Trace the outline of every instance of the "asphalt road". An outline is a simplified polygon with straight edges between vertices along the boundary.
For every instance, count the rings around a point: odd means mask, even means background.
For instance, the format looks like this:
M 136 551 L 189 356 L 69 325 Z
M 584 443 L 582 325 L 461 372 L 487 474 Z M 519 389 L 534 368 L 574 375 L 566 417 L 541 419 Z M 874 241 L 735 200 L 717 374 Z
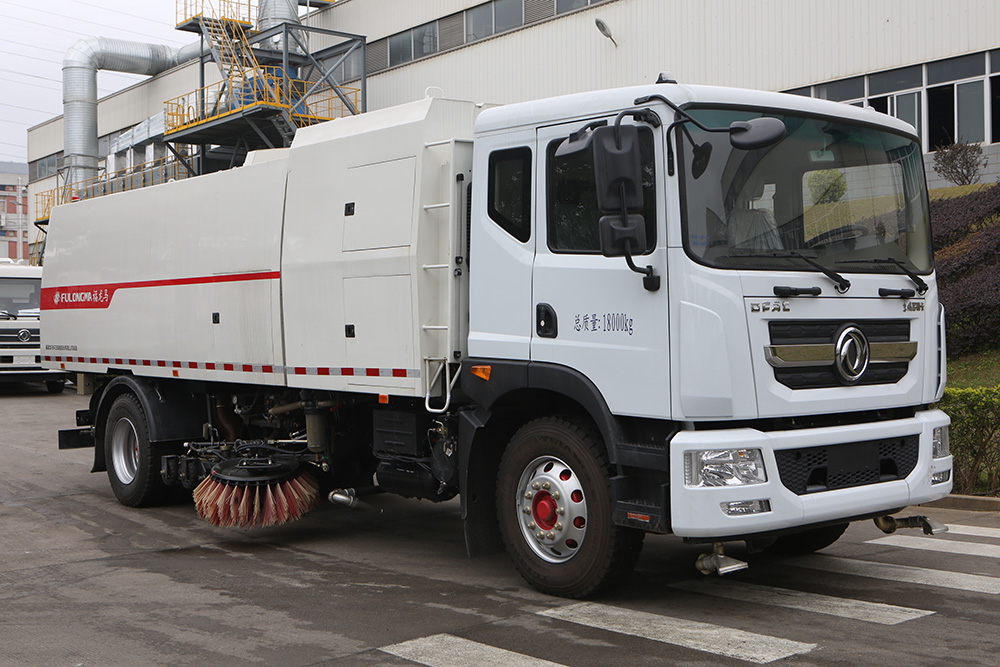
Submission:
M 328 506 L 293 524 L 259 531 L 219 530 L 197 518 L 190 503 L 137 511 L 117 504 L 103 474 L 89 474 L 92 450 L 57 451 L 56 430 L 74 426 L 73 411 L 86 406 L 86 399 L 69 393 L 52 397 L 41 388 L 0 388 L 0 662 L 1 666 L 208 665 L 499 665 L 508 666 L 709 665 L 1000 665 L 1000 513 L 917 509 L 953 527 L 947 536 L 928 538 L 913 530 L 886 537 L 869 522 L 854 524 L 840 541 L 820 554 L 799 559 L 750 558 L 751 569 L 722 578 L 698 575 L 692 564 L 703 549 L 670 537 L 649 537 L 635 575 L 613 594 L 583 603 L 544 596 L 526 586 L 503 555 L 474 559 L 465 556 L 457 501 L 438 505 L 380 495 L 372 500 L 382 513 Z M 729 555 L 746 558 L 742 545 L 731 545 Z

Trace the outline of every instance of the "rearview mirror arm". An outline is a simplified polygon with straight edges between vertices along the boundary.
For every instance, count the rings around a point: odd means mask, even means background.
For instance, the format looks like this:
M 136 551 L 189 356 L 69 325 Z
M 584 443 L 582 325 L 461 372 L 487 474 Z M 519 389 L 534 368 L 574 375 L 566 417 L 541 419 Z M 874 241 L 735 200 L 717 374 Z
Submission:
M 700 129 L 707 132 L 729 132 L 729 128 L 713 128 L 705 126 L 670 100 L 663 96 L 657 94 L 637 98 L 633 101 L 635 105 L 645 104 L 653 100 L 658 100 L 664 102 L 682 118 L 671 123 L 666 130 L 667 148 L 668 175 L 673 176 L 675 172 L 675 162 L 672 138 L 672 132 L 675 127 L 687 122 L 690 122 Z
M 643 282 L 644 288 L 648 291 L 657 291 L 660 287 L 660 276 L 656 275 L 652 266 L 648 265 L 644 268 L 639 268 L 635 263 L 632 256 L 630 239 L 624 239 L 624 255 L 627 264 L 630 270 L 643 275 Z M 625 195 L 625 184 L 620 183 L 622 207 L 622 221 L 628 220 L 628 211 L 624 204 L 626 200 Z

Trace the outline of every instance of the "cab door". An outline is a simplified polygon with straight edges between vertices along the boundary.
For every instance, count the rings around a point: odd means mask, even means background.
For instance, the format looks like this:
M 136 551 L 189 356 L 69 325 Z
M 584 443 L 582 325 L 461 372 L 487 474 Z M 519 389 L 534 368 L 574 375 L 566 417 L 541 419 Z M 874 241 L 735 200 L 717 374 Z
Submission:
M 531 361 L 556 364 L 578 371 L 596 385 L 613 414 L 662 418 L 669 416 L 668 291 L 666 281 L 666 237 L 662 130 L 639 124 L 643 185 L 643 211 L 647 240 L 645 253 L 633 256 L 638 267 L 651 266 L 661 282 L 658 291 L 646 290 L 642 275 L 630 270 L 624 257 L 605 257 L 601 252 L 599 222 L 602 214 L 597 205 L 591 150 L 556 157 L 556 148 L 572 133 L 595 119 L 580 122 L 540 128 L 536 132 L 535 257 L 532 274 L 532 315 L 534 323 L 530 346 Z

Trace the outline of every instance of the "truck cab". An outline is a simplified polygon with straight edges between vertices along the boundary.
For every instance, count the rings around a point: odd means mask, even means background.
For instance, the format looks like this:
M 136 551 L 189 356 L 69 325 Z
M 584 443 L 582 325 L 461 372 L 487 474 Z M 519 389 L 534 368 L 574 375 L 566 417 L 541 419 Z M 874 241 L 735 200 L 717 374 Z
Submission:
M 671 84 L 592 93 L 485 110 L 477 122 L 471 273 L 469 356 L 463 367 L 491 366 L 490 381 L 463 375 L 463 387 L 484 410 L 475 423 L 535 411 L 546 403 L 587 412 L 606 444 L 615 524 L 708 542 L 745 538 L 759 546 L 816 544 L 817 535 L 838 537 L 849 520 L 879 515 L 944 496 L 951 488 L 951 460 L 947 447 L 948 416 L 932 407 L 946 385 L 943 314 L 937 300 L 921 149 L 911 126 L 871 110 L 784 94 Z M 530 510 L 509 520 L 508 548 L 519 540 L 543 563 L 576 557 L 539 530 L 535 506 L 518 507 L 516 498 L 537 497 L 533 458 L 498 505 Z M 636 162 L 628 182 L 638 193 L 626 206 L 601 204 L 608 168 L 623 152 Z M 603 238 L 609 216 L 636 228 L 628 259 Z M 751 146 L 740 139 L 759 119 L 778 120 L 785 129 L 769 143 Z M 631 147 L 602 148 L 600 137 L 630 128 Z
M 42 268 L 17 264 L 12 261 L 0 259 L 0 383 L 44 382 L 50 394 L 63 391 L 65 374 L 58 371 L 44 369 L 41 364 L 39 319 Z

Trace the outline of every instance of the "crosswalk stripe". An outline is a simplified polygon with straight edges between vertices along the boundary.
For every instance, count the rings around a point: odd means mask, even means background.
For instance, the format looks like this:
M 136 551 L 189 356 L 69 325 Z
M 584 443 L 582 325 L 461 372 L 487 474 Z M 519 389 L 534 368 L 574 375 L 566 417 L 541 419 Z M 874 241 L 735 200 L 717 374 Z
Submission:
M 1000 579 L 983 575 L 969 574 L 916 567 L 850 559 L 816 554 L 783 560 L 781 564 L 810 569 L 884 580 L 996 595 L 1000 593 Z
M 593 603 L 584 602 L 539 612 L 540 615 L 581 625 L 638 637 L 742 660 L 758 664 L 765 664 L 794 655 L 807 653 L 816 648 L 816 644 L 804 643 L 711 624 Z
M 886 625 L 894 625 L 933 614 L 932 611 L 837 597 L 741 582 L 718 579 L 705 579 L 697 581 L 687 581 L 670 584 L 672 588 L 729 599 L 781 607 Z
M 446 634 L 438 634 L 383 647 L 379 650 L 386 653 L 430 667 L 466 667 L 473 665 L 488 667 L 566 667 L 561 664 L 529 656 Z
M 976 526 L 971 526 L 956 524 L 948 524 L 949 534 L 980 537 L 996 538 L 1000 539 L 1000 529 Z
M 865 543 L 885 545 L 947 553 L 995 558 L 1000 558 L 1000 546 L 935 538 L 895 535 L 891 535 L 886 537 L 870 540 Z

